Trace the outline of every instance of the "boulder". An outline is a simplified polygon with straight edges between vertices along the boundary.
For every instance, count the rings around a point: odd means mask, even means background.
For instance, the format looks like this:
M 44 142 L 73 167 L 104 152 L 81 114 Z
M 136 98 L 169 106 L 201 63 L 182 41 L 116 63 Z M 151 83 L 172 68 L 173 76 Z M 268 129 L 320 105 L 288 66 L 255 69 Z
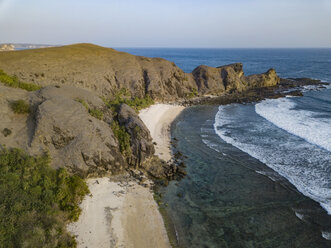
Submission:
M 260 74 L 251 75 L 247 77 L 246 78 L 246 79 L 248 83 L 248 87 L 251 88 L 267 87 L 274 86 L 278 85 L 280 83 L 280 79 L 274 69 L 269 69 L 266 73 Z
M 132 154 L 130 158 L 130 164 L 136 167 L 143 167 L 146 159 L 153 156 L 155 151 L 153 142 L 149 131 L 136 112 L 132 108 L 125 104 L 121 104 L 119 108 L 118 115 L 118 120 L 121 125 L 125 126 L 126 131 L 130 134 L 131 140 L 131 148 Z

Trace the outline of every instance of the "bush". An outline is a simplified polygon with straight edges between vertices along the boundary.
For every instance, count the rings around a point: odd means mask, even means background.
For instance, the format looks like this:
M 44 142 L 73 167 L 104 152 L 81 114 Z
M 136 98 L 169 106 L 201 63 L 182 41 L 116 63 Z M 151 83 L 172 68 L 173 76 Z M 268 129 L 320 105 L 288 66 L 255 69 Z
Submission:
M 132 108 L 138 113 L 141 109 L 146 108 L 153 104 L 154 104 L 154 100 L 148 95 L 146 95 L 142 98 L 140 98 L 136 97 L 132 98 L 130 93 L 127 89 L 123 88 L 119 91 L 118 91 L 112 99 L 106 100 L 104 99 L 105 104 L 112 110 L 112 112 L 116 114 L 117 110 L 120 105 L 120 104 L 124 103 L 131 107 Z
M 85 107 L 88 112 L 89 108 L 89 107 L 88 103 L 83 100 L 83 99 L 78 98 L 74 100 L 80 103 Z
M 96 108 L 91 109 L 89 106 L 89 104 L 82 99 L 78 98 L 74 100 L 76 100 L 76 101 L 81 103 L 86 109 L 90 115 L 100 120 L 104 119 L 103 118 L 103 112 L 100 110 Z
M 104 119 L 103 118 L 103 112 L 101 110 L 94 108 L 96 109 L 89 109 L 89 111 L 88 111 L 90 115 L 100 120 Z
M 1 82 L 7 86 L 15 88 L 20 88 L 29 91 L 33 91 L 38 90 L 42 87 L 40 86 L 32 83 L 28 83 L 20 81 L 16 76 L 10 76 L 0 69 L 0 82 Z
M 25 114 L 30 112 L 30 105 L 23 100 L 16 100 L 18 101 L 14 101 L 10 103 L 11 109 L 12 109 L 14 113 L 21 114 Z
M 131 154 L 131 139 L 130 134 L 126 132 L 125 127 L 120 125 L 117 121 L 114 120 L 111 125 L 111 128 L 114 134 L 118 141 L 120 146 L 120 150 L 122 154 L 126 156 L 130 156 Z
M 0 151 L 0 241 L 1 247 L 76 247 L 76 242 L 74 238 L 66 232 L 66 225 L 69 221 L 73 221 L 77 220 L 80 213 L 79 203 L 89 191 L 85 182 L 79 176 L 70 176 L 65 169 L 54 170 L 49 166 L 50 160 L 48 156 L 33 157 L 18 149 L 5 150 Z
M 198 92 L 196 88 L 192 88 L 190 93 L 188 93 L 186 94 L 186 98 L 190 98 L 188 99 L 193 98 L 198 96 Z

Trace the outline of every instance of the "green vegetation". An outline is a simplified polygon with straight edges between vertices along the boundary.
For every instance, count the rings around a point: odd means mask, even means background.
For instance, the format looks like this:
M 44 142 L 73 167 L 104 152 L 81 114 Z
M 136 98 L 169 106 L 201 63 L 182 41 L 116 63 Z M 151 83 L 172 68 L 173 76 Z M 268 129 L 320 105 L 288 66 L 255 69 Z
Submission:
M 16 76 L 10 76 L 0 69 L 0 82 L 6 85 L 7 86 L 15 88 L 20 88 L 29 91 L 33 91 L 38 90 L 42 87 L 40 86 L 32 83 L 28 83 L 20 81 Z
M 148 95 L 146 95 L 142 98 L 134 97 L 134 99 L 131 95 L 130 91 L 124 88 L 120 89 L 111 100 L 104 100 L 107 106 L 111 109 L 113 113 L 117 113 L 116 112 L 118 108 L 123 102 L 132 108 L 137 112 L 142 109 L 145 108 L 149 107 L 150 105 L 154 104 L 154 100 Z
M 103 112 L 100 110 L 96 108 L 91 109 L 89 106 L 89 104 L 82 99 L 77 98 L 76 100 L 75 98 L 76 101 L 81 103 L 86 109 L 90 115 L 100 120 L 104 119 L 103 118 Z
M 10 103 L 10 106 L 14 113 L 21 114 L 25 114 L 30 112 L 30 105 L 23 100 L 16 100 L 18 101 L 14 101 Z
M 0 247 L 36 247 L 76 247 L 76 240 L 66 232 L 65 227 L 68 222 L 77 220 L 81 211 L 78 205 L 89 191 L 85 182 L 79 176 L 70 176 L 65 169 L 54 170 L 49 166 L 50 158 L 46 155 L 38 157 L 33 157 L 18 149 L 3 149 L 0 153 Z
M 188 93 L 186 94 L 186 98 L 190 98 L 188 99 L 193 98 L 197 96 L 198 96 L 198 92 L 196 88 L 192 88 L 190 93 Z
M 111 128 L 114 134 L 118 141 L 120 146 L 120 150 L 122 154 L 126 156 L 130 156 L 132 151 L 131 150 L 131 139 L 130 134 L 126 131 L 125 127 L 120 125 L 117 121 L 114 120 L 111 125 Z
M 104 119 L 103 118 L 103 112 L 100 110 L 95 108 L 93 109 L 89 109 L 89 111 L 88 111 L 90 115 L 100 120 Z
M 79 98 L 75 99 L 75 100 L 80 103 L 85 107 L 87 111 L 89 110 L 89 106 L 87 102 L 86 102 L 82 99 Z

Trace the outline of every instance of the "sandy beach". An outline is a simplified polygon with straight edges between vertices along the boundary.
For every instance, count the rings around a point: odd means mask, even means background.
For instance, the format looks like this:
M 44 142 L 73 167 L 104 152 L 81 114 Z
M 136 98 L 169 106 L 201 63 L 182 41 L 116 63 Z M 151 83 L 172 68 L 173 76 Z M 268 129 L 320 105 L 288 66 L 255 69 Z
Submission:
M 160 104 L 155 104 L 148 108 L 140 111 L 139 116 L 148 128 L 150 132 L 154 142 L 156 142 L 155 149 L 157 151 L 154 153 L 164 160 L 167 161 L 171 159 L 170 141 L 171 139 L 170 132 L 170 128 L 171 124 L 179 114 L 183 111 L 185 107 L 180 105 Z
M 158 210 L 158 207 L 153 198 L 153 193 L 150 188 L 139 185 L 136 180 L 125 177 L 120 180 L 115 180 L 111 178 L 96 178 L 87 180 L 91 195 L 86 197 L 81 205 L 82 213 L 78 221 L 69 225 L 68 229 L 77 239 L 79 248 L 131 247 L 140 248 L 162 248 L 171 247 L 167 235 L 162 217 Z M 185 107 L 166 104 L 157 104 L 141 111 L 139 115 L 150 131 L 153 139 L 156 144 L 156 155 L 167 161 L 171 159 L 170 142 L 170 126 L 172 122 Z

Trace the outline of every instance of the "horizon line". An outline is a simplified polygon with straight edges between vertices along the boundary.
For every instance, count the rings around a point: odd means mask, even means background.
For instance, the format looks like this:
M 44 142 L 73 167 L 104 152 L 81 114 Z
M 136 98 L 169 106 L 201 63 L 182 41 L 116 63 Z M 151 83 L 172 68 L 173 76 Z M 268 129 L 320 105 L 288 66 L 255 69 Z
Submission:
M 132 49 L 331 49 L 331 45 L 330 47 L 277 47 L 203 47 L 205 46 L 200 47 L 196 46 L 192 47 L 184 47 L 168 46 L 170 47 L 162 46 L 118 46 L 100 45 L 95 43 L 87 42 L 79 42 L 64 44 L 58 44 L 40 43 L 18 42 L 1 42 L 0 45 L 6 44 L 29 45 L 33 45 L 54 46 L 64 46 L 83 43 L 87 43 L 96 45 L 108 48 L 112 48 L 119 49 L 117 48 Z

